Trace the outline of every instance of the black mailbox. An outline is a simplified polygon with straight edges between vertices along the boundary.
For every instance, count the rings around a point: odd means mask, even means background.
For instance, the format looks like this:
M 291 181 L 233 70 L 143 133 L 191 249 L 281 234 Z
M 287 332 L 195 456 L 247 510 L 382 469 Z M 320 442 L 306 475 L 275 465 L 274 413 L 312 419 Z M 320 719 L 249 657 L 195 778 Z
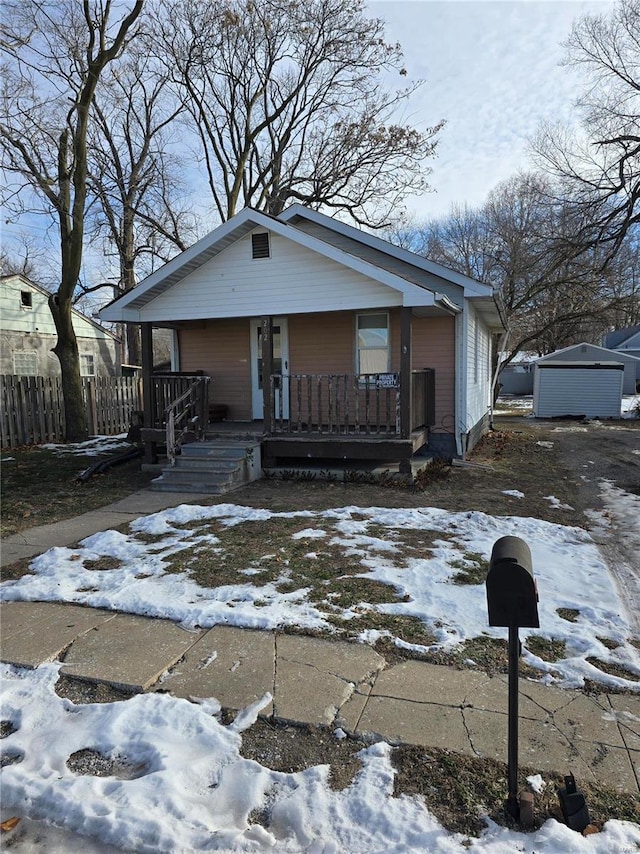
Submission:
M 499 627 L 539 627 L 539 621 L 537 605 L 538 599 L 536 584 L 533 576 L 531 554 L 528 546 L 522 539 L 512 536 L 505 536 L 496 541 L 493 547 L 486 582 L 489 621 L 489 625 Z

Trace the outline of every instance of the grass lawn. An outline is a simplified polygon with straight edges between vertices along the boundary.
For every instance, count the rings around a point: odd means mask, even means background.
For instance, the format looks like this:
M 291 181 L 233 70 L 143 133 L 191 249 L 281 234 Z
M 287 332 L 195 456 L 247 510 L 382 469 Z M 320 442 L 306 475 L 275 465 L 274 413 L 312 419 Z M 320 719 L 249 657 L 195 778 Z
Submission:
M 142 471 L 139 459 L 115 467 L 103 474 L 96 475 L 84 484 L 77 481 L 78 474 L 99 459 L 106 459 L 109 455 L 92 456 L 61 453 L 36 446 L 28 446 L 2 453 L 2 509 L 1 536 L 6 537 L 30 527 L 68 519 L 81 513 L 97 509 L 147 486 L 154 475 Z

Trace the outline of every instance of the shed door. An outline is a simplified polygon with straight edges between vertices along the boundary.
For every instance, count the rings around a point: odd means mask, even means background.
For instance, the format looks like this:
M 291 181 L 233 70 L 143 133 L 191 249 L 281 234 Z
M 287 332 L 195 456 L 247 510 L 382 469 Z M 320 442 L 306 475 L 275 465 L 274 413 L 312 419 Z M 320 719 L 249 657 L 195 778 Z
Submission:
M 537 365 L 536 370 L 534 388 L 534 416 L 545 418 L 566 415 L 584 415 L 588 417 L 620 417 L 622 393 L 623 373 L 621 369 L 602 367 L 556 367 Z
M 288 374 L 289 370 L 288 331 L 287 318 L 274 318 L 273 325 L 273 373 L 282 375 L 275 390 L 274 411 L 277 418 L 280 410 L 280 396 L 282 395 L 283 418 L 289 418 Z M 252 388 L 252 416 L 255 420 L 264 418 L 262 380 L 262 331 L 260 319 L 251 319 L 251 366 Z

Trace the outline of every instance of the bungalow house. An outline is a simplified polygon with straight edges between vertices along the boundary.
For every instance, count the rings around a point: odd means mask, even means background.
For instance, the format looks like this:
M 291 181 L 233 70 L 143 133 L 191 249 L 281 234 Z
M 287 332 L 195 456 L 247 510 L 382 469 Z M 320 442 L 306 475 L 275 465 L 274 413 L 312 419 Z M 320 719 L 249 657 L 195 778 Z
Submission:
M 60 363 L 52 350 L 57 340 L 57 334 L 48 303 L 51 293 L 21 274 L 0 276 L 0 335 L 2 343 L 0 351 L 0 373 L 9 375 L 53 377 L 60 375 Z M 99 376 L 117 376 L 120 372 L 120 347 L 118 338 L 108 330 L 76 310 L 72 308 L 72 321 L 78 344 L 81 374 L 88 377 Z
M 504 330 L 492 288 L 339 221 L 296 204 L 276 218 L 247 208 L 146 278 L 138 286 L 100 311 L 104 321 L 142 324 L 146 428 L 154 430 L 161 415 L 156 396 L 166 394 L 150 369 L 150 330 L 157 326 L 174 330 L 174 371 L 198 381 L 198 372 L 208 378 L 208 411 L 247 432 L 251 424 L 260 435 L 264 465 L 279 459 L 367 459 L 398 462 L 407 471 L 412 455 L 423 448 L 446 456 L 463 456 L 477 441 L 489 422 L 492 379 L 492 336 Z

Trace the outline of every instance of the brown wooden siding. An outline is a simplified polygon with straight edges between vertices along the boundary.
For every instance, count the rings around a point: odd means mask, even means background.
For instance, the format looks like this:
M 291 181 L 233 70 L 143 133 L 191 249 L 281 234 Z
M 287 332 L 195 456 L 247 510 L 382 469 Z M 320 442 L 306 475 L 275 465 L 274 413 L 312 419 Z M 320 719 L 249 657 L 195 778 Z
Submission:
M 250 327 L 248 318 L 232 319 L 210 320 L 203 323 L 189 324 L 179 330 L 180 366 L 181 371 L 191 371 L 201 370 L 212 378 L 209 390 L 209 403 L 226 404 L 229 408 L 227 416 L 229 420 L 252 421 L 250 354 Z
M 412 365 L 413 369 L 428 368 L 435 368 L 436 422 L 432 432 L 449 433 L 454 432 L 455 420 L 455 318 L 413 318 L 412 339 Z

